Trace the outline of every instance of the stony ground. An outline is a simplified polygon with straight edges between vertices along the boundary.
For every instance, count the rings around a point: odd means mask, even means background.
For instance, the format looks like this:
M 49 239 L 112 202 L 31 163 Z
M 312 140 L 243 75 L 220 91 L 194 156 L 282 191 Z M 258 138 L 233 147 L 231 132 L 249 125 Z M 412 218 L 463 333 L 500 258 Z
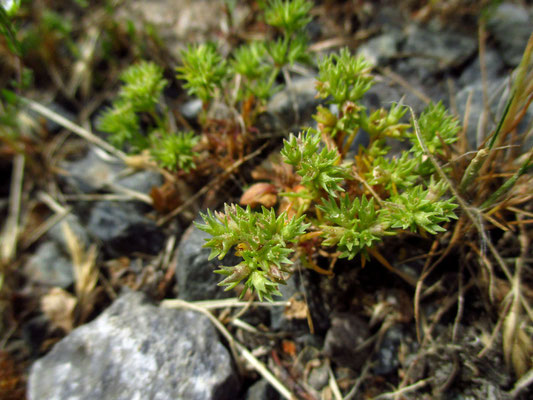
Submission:
M 28 113 L 46 133 L 34 144 L 22 185 L 25 221 L 12 274 L 6 282 L 11 292 L 3 296 L 5 321 L 0 342 L 0 399 L 63 399 L 275 399 L 279 398 L 318 399 L 528 399 L 533 395 L 527 379 L 519 382 L 503 361 L 501 332 L 495 330 L 499 310 L 488 307 L 484 290 L 464 279 L 456 257 L 475 257 L 466 253 L 450 255 L 427 280 L 421 303 L 420 338 L 414 320 L 414 288 L 373 261 L 361 269 L 359 262 L 338 261 L 333 279 L 298 267 L 278 302 L 264 304 L 236 302 L 234 292 L 223 292 L 213 271 L 216 265 L 232 265 L 230 259 L 208 261 L 209 250 L 202 248 L 206 235 L 191 224 L 200 210 L 238 200 L 245 180 L 240 175 L 213 195 L 200 196 L 176 218 L 164 219 L 168 212 L 153 209 L 154 187 L 164 193 L 166 178 L 155 170 L 134 171 L 90 142 L 71 134 L 65 124 Z M 503 2 L 487 21 L 483 58 L 484 83 L 480 66 L 476 2 L 445 2 L 435 9 L 413 2 L 321 2 L 309 29 L 315 53 L 320 54 L 347 46 L 376 64 L 377 81 L 364 102 L 371 110 L 401 99 L 419 113 L 429 101 L 443 101 L 461 119 L 468 114 L 464 132 L 471 150 L 484 141 L 477 124 L 484 110 L 483 90 L 485 86 L 491 111 L 498 116 L 508 95 L 509 73 L 518 65 L 533 25 L 533 6 L 525 2 Z M 227 50 L 233 45 L 229 39 L 253 37 L 259 33 L 253 2 L 238 2 L 232 28 L 224 22 L 221 1 L 130 1 L 120 4 L 101 36 L 90 29 L 91 16 L 81 19 L 88 51 L 91 37 L 103 42 L 114 31 L 123 59 L 91 65 L 95 72 L 77 78 L 72 71 L 62 77 L 61 57 L 36 72 L 36 83 L 48 80 L 46 96 L 34 97 L 58 114 L 88 129 L 117 87 L 102 77 L 115 74 L 139 54 L 171 69 L 179 64 L 179 51 L 189 42 L 227 39 Z M 307 68 L 294 76 L 292 85 L 272 98 L 259 128 L 279 136 L 314 123 L 310 117 L 319 101 L 315 97 L 313 68 Z M 380 252 L 401 271 L 418 277 L 431 241 L 413 234 L 386 243 Z M 194 126 L 200 105 L 176 84 L 165 94 L 183 123 Z M 2 216 L 8 216 L 9 186 L 16 167 L 15 157 L 2 156 Z M 183 202 L 208 182 L 184 182 L 177 191 Z M 491 237 L 500 248 L 513 248 L 517 238 L 497 232 Z M 35 70 L 42 53 L 26 60 Z M 533 114 L 530 107 L 526 121 L 530 128 Z M 84 89 L 83 79 L 90 79 L 92 86 Z M 261 160 L 252 160 L 245 168 L 256 166 Z M 135 27 L 136 36 L 124 34 Z M 530 134 L 524 150 L 532 146 Z

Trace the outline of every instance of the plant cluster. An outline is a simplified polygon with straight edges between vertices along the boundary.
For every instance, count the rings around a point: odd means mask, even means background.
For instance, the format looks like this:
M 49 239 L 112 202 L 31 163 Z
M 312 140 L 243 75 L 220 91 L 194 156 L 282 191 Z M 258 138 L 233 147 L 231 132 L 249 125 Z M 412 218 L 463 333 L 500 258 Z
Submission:
M 125 69 L 120 78 L 123 83 L 117 97 L 109 108 L 100 115 L 98 122 L 99 129 L 109 134 L 108 140 L 114 145 L 120 148 L 127 146 L 128 151 L 136 153 L 149 149 L 152 156 L 161 166 L 170 170 L 182 170 L 187 171 L 195 167 L 194 160 L 195 153 L 193 149 L 199 138 L 190 132 L 171 132 L 164 110 L 159 109 L 160 98 L 167 83 L 163 76 L 163 70 L 155 64 L 150 62 L 142 62 Z
M 211 253 L 209 259 L 216 257 L 223 258 L 233 246 L 237 248 L 236 254 L 244 259 L 242 263 L 232 267 L 223 267 L 215 272 L 227 276 L 220 284 L 226 286 L 228 290 L 238 285 L 242 280 L 246 278 L 245 287 L 256 291 L 260 299 L 265 298 L 272 301 L 272 295 L 280 295 L 277 288 L 279 283 L 285 283 L 285 275 L 289 272 L 287 268 L 293 262 L 287 257 L 294 251 L 287 246 L 295 242 L 305 231 L 309 224 L 304 223 L 304 216 L 297 218 L 287 219 L 285 212 L 276 217 L 276 212 L 263 207 L 261 212 L 252 212 L 250 207 L 244 209 L 236 205 L 226 205 L 224 213 L 208 213 L 202 216 L 206 224 L 197 226 L 211 235 L 212 239 L 207 242 L 207 246 L 211 247 Z
M 177 68 L 177 76 L 189 94 L 202 100 L 202 112 L 199 117 L 202 133 L 208 136 L 199 150 L 206 150 L 214 157 L 203 157 L 206 161 L 223 166 L 235 162 L 235 155 L 242 156 L 253 140 L 251 133 L 254 119 L 268 99 L 283 86 L 277 83 L 279 77 L 288 77 L 287 68 L 298 62 L 309 62 L 308 41 L 305 28 L 311 19 L 309 13 L 313 3 L 306 0 L 295 0 L 289 1 L 271 0 L 262 4 L 265 22 L 275 31 L 272 38 L 243 44 L 236 48 L 227 61 L 222 57 L 214 43 L 206 43 L 191 45 L 181 52 L 182 65 Z M 162 167 L 187 171 L 195 166 L 194 160 L 201 154 L 192 150 L 200 139 L 191 133 L 171 133 L 165 111 L 159 108 L 162 91 L 166 85 L 162 69 L 150 62 L 142 62 L 127 69 L 120 77 L 124 84 L 112 106 L 101 115 L 98 128 L 109 134 L 109 141 L 117 147 L 125 147 L 135 153 L 151 148 L 151 154 Z M 207 116 L 214 99 L 225 104 L 236 117 L 234 121 L 211 121 Z M 223 153 L 228 154 L 229 160 L 223 160 Z
M 335 249 L 331 256 L 352 259 L 358 255 L 368 259 L 368 252 L 387 236 L 395 235 L 404 230 L 434 234 L 445 231 L 442 224 L 456 218 L 454 199 L 446 196 L 447 185 L 439 178 L 421 147 L 412 125 L 403 119 L 408 108 L 396 103 L 388 109 L 383 108 L 371 113 L 361 104 L 361 99 L 374 83 L 370 65 L 361 57 L 354 57 L 345 49 L 339 53 L 328 56 L 320 60 L 317 87 L 318 95 L 334 105 L 338 112 L 334 113 L 329 108 L 319 107 L 315 118 L 318 123 L 317 129 L 308 129 L 285 140 L 281 155 L 284 162 L 292 167 L 293 185 L 277 188 L 281 212 L 277 220 L 278 230 L 288 229 L 298 236 L 275 243 L 276 253 L 286 255 L 295 250 L 303 259 L 313 256 L 304 251 L 304 243 L 311 236 L 318 239 L 320 247 Z M 202 215 L 206 224 L 197 226 L 214 236 L 206 244 L 212 251 L 211 256 L 223 257 L 232 246 L 249 248 L 249 240 L 242 239 L 247 235 L 254 240 L 254 257 L 246 256 L 238 249 L 237 255 L 243 255 L 243 261 L 236 266 L 223 267 L 222 271 L 229 276 L 247 280 L 246 288 L 261 288 L 261 297 L 268 298 L 278 293 L 276 284 L 283 283 L 267 273 L 261 275 L 261 283 L 251 285 L 251 274 L 260 264 L 264 271 L 280 266 L 268 257 L 271 239 L 266 240 L 256 232 L 257 226 L 243 233 L 250 225 L 238 223 L 241 217 L 246 221 L 255 221 L 268 211 L 257 212 L 226 206 L 225 213 Z M 440 103 L 429 105 L 418 119 L 423 140 L 431 155 L 438 157 L 444 154 L 445 147 L 457 140 L 458 124 Z M 391 140 L 408 141 L 411 148 L 396 155 L 387 142 Z M 370 142 L 366 148 L 353 149 L 353 140 L 364 131 L 370 136 Z M 227 278 L 221 284 L 234 287 L 237 281 L 233 278 Z M 301 225 L 299 230 L 292 229 L 296 220 Z M 259 231 L 263 232 L 263 224 L 259 224 Z M 264 290 L 271 289 L 268 297 Z
M 244 104 L 257 100 L 261 103 L 268 99 L 281 88 L 276 82 L 279 75 L 296 62 L 309 62 L 307 35 L 305 29 L 311 18 L 309 14 L 313 4 L 307 0 L 270 0 L 262 4 L 265 22 L 277 31 L 275 37 L 267 40 L 259 40 L 243 44 L 236 48 L 227 62 L 223 59 L 212 42 L 190 46 L 181 53 L 182 65 L 177 68 L 178 78 L 185 81 L 184 85 L 190 94 L 202 99 L 205 111 L 214 98 L 224 99 L 231 107 L 238 103 Z

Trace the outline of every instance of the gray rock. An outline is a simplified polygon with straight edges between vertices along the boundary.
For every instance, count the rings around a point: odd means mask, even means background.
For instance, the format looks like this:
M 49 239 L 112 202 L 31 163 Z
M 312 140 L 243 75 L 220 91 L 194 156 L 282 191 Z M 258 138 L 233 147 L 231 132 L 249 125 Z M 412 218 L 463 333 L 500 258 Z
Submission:
M 365 361 L 371 349 L 360 347 L 370 335 L 368 324 L 363 320 L 351 313 L 340 313 L 332 318 L 332 327 L 327 331 L 324 347 L 324 353 L 334 362 L 339 366 L 352 368 L 358 370 Z
M 501 110 L 500 105 L 502 97 L 505 97 L 501 90 L 504 79 L 498 79 L 489 83 L 487 90 L 489 98 L 490 109 L 492 116 L 486 116 L 486 128 L 484 132 L 480 131 L 481 118 L 484 111 L 483 98 L 483 88 L 482 83 L 478 81 L 461 89 L 456 95 L 457 110 L 464 125 L 468 121 L 468 126 L 466 132 L 469 145 L 471 149 L 476 149 L 482 143 L 486 136 L 492 132 L 496 125 L 496 121 L 491 117 L 500 115 Z M 466 121 L 465 117 L 467 100 L 471 93 L 471 99 L 469 113 Z M 498 94 L 495 98 L 494 94 Z
M 177 251 L 176 260 L 176 276 L 177 280 L 176 289 L 179 298 L 191 301 L 221 298 L 235 296 L 235 292 L 225 292 L 223 288 L 217 285 L 223 277 L 213 272 L 220 266 L 223 265 L 231 266 L 239 263 L 241 259 L 228 254 L 223 260 L 214 259 L 209 261 L 210 249 L 202 247 L 210 236 L 192 224 L 183 235 Z
M 64 162 L 61 166 L 64 172 L 62 176 L 72 192 L 79 193 L 92 193 L 107 189 L 107 185 L 115 185 L 146 194 L 150 193 L 153 186 L 160 186 L 163 182 L 163 178 L 161 174 L 154 171 L 144 170 L 136 172 L 127 176 L 122 176 L 121 173 L 125 168 L 122 162 L 114 159 L 106 159 L 107 155 L 102 154 L 100 150 L 94 147 L 90 147 L 84 156 L 73 161 Z
M 199 99 L 194 99 L 183 103 L 180 107 L 180 111 L 181 113 L 186 119 L 191 120 L 196 120 L 199 114 L 202 109 L 202 101 Z
M 150 26 L 156 29 L 159 38 L 167 45 L 171 55 L 178 56 L 180 51 L 184 48 L 184 43 L 196 43 L 210 41 L 215 41 L 219 39 L 221 27 L 225 26 L 224 7 L 226 3 L 222 0 L 152 0 L 148 2 L 141 0 L 132 0 L 123 3 L 118 9 L 116 16 L 118 20 L 132 21 L 138 31 L 143 32 L 146 26 Z M 242 28 L 250 11 L 249 7 L 243 2 L 235 2 L 236 6 L 233 13 L 233 28 L 238 30 Z
M 315 85 L 316 81 L 315 77 L 308 77 L 304 78 L 298 78 L 293 80 L 290 87 L 283 90 L 275 94 L 270 100 L 267 105 L 267 112 L 278 118 L 285 129 L 297 129 L 303 126 L 308 126 L 313 123 L 311 117 L 317 106 L 323 102 L 323 100 L 316 98 L 316 93 Z M 296 114 L 293 104 L 299 105 Z
M 206 316 L 190 311 L 162 309 L 148 303 L 144 295 L 137 293 L 128 293 L 118 299 L 94 321 L 76 329 L 55 345 L 52 351 L 33 364 L 29 377 L 28 396 L 29 400 L 81 400 L 182 399 L 187 400 L 234 399 L 239 391 L 239 384 L 229 353 L 219 340 L 216 332 Z
M 107 185 L 113 182 L 124 167 L 119 161 L 105 160 L 97 148 L 91 147 L 82 158 L 72 161 L 62 163 L 61 168 L 65 171 L 63 177 L 71 191 L 79 193 L 93 193 L 102 189 Z
M 401 34 L 396 31 L 392 32 L 388 32 L 371 39 L 359 47 L 356 54 L 363 56 L 374 65 L 378 65 L 383 66 L 388 64 L 393 57 L 397 55 Z
M 70 258 L 64 253 L 56 242 L 45 242 L 39 245 L 34 255 L 28 261 L 25 266 L 25 272 L 31 281 L 46 285 L 57 287 L 66 288 L 73 283 L 73 267 Z
M 127 255 L 136 252 L 155 254 L 159 252 L 163 245 L 164 241 L 164 235 L 154 222 L 143 215 L 135 204 L 123 202 L 119 203 L 102 201 L 96 203 L 90 212 L 90 216 L 87 225 L 88 232 L 95 238 L 101 241 L 107 251 L 113 256 Z
M 442 71 L 459 66 L 465 62 L 475 53 L 477 46 L 476 39 L 464 35 L 459 33 L 448 31 L 435 31 L 414 25 L 411 25 L 408 30 L 407 38 L 403 50 L 408 56 L 402 65 L 402 75 L 415 74 L 421 81 L 433 75 Z
M 533 28 L 533 19 L 526 8 L 518 4 L 504 3 L 499 6 L 489 17 L 487 24 L 487 29 L 493 36 L 498 46 L 498 48 L 506 65 L 514 67 L 519 64 L 528 40 Z
M 487 74 L 487 79 L 489 82 L 496 79 L 499 79 L 504 69 L 504 64 L 498 52 L 494 49 L 488 48 L 485 53 L 484 62 Z M 460 77 L 458 83 L 461 88 L 482 80 L 479 57 L 475 57 L 472 63 L 465 68 Z
M 398 357 L 399 348 L 405 336 L 401 326 L 399 325 L 392 325 L 387 331 L 384 336 L 380 347 L 376 354 L 376 361 L 373 365 L 373 370 L 376 375 L 385 375 L 394 372 L 400 365 Z
M 163 176 L 159 172 L 148 170 L 142 170 L 122 178 L 118 178 L 115 182 L 117 185 L 125 188 L 146 194 L 150 193 L 153 187 L 157 187 L 162 185 L 164 181 Z
M 252 385 L 248 390 L 246 396 L 246 400 L 276 400 L 280 399 L 280 395 L 265 379 L 261 379 Z
M 313 368 L 309 374 L 308 382 L 310 386 L 316 390 L 320 391 L 328 384 L 329 380 L 329 372 L 327 367 L 324 363 L 318 367 Z

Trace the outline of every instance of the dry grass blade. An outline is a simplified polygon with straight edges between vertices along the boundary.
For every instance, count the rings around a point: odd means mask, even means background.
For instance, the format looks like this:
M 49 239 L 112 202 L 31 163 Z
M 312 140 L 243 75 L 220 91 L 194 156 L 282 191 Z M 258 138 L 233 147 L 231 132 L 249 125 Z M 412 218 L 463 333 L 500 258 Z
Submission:
M 30 99 L 21 98 L 19 99 L 32 110 L 45 117 L 53 121 L 67 129 L 75 133 L 89 142 L 94 144 L 102 149 L 118 158 L 126 163 L 128 162 L 128 156 L 91 132 L 72 122 L 44 106 Z
M 384 393 L 378 396 L 373 398 L 373 400 L 391 399 L 419 389 L 424 387 L 430 383 L 435 379 L 431 377 L 426 379 L 418 381 L 413 384 L 393 392 Z
M 141 192 L 136 191 L 110 182 L 107 186 L 110 190 L 130 197 L 131 200 L 137 200 L 145 203 L 149 205 L 153 205 L 153 201 L 151 197 Z
M 249 306 L 268 307 L 287 307 L 291 305 L 291 301 L 276 301 L 267 303 L 254 301 L 252 302 L 242 301 L 237 298 L 227 298 L 229 299 L 210 300 L 194 302 L 190 303 L 208 310 L 231 307 L 245 307 Z M 167 308 L 180 308 L 182 305 L 182 300 L 176 299 L 168 299 L 161 302 L 161 306 Z
M 22 186 L 24 173 L 25 157 L 22 155 L 17 155 L 14 160 L 10 191 L 9 206 L 9 213 L 1 237 L 1 254 L 0 254 L 2 262 L 6 264 L 12 260 L 15 255 L 19 229 L 19 222 L 21 203 Z
M 507 266 L 495 247 L 489 239 L 482 225 L 478 216 L 480 211 L 469 206 L 454 186 L 432 154 L 428 150 L 427 146 L 422 137 L 419 126 L 412 108 L 408 106 L 412 117 L 415 134 L 419 143 L 425 154 L 432 163 L 441 179 L 445 182 L 466 215 L 471 221 L 478 232 L 482 241 L 488 248 L 509 281 L 511 282 L 513 278 Z
M 82 97 L 86 98 L 89 94 L 92 71 L 92 61 L 93 61 L 99 38 L 102 32 L 101 27 L 95 26 L 91 26 L 88 31 L 85 41 L 79 45 L 80 53 L 80 57 L 74 65 L 72 69 L 73 71 L 66 89 L 67 95 L 73 97 L 80 86 L 81 86 Z
M 91 300 L 91 296 L 96 286 L 98 279 L 98 272 L 96 265 L 97 249 L 95 245 L 91 245 L 87 251 L 84 249 L 76 235 L 75 235 L 67 222 L 62 222 L 63 233 L 73 262 L 75 282 L 75 288 L 81 320 L 82 322 L 85 316 L 90 312 L 92 307 Z
M 512 284 L 512 289 L 508 296 L 511 296 L 511 306 L 503 324 L 503 342 L 504 358 L 508 366 L 512 366 L 517 376 L 521 378 L 531 367 L 533 352 L 533 341 L 525 332 L 526 324 L 526 319 L 522 317 L 521 286 L 521 273 L 525 264 L 525 259 L 529 253 L 529 240 L 524 225 L 520 225 L 521 229 L 519 240 L 520 238 L 521 252 L 520 257 L 517 258 L 514 278 Z M 520 215 L 519 218 L 524 218 Z

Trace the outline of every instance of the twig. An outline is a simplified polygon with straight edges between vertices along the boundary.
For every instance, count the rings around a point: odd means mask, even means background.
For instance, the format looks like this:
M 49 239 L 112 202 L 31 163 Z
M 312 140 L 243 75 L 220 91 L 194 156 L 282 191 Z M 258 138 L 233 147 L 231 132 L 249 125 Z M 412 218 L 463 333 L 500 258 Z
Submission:
M 122 194 L 100 194 L 94 193 L 96 194 L 82 194 L 64 195 L 63 198 L 66 201 L 84 201 L 88 202 L 95 201 L 115 201 L 120 202 L 124 201 L 125 202 L 133 200 L 130 195 Z
M 458 329 L 463 313 L 464 309 L 464 297 L 463 278 L 463 274 L 464 264 L 461 262 L 460 267 L 458 281 L 459 279 L 459 285 L 457 299 L 457 312 L 452 331 L 452 342 L 455 343 L 457 339 Z
M 415 288 L 417 282 L 415 279 L 406 273 L 393 267 L 376 249 L 370 248 L 369 247 L 368 251 L 377 261 L 387 269 L 400 277 L 406 282 Z
M 183 203 L 168 214 L 160 219 L 157 223 L 158 227 L 164 225 L 168 222 L 173 218 L 180 214 L 186 208 L 209 190 L 217 185 L 221 182 L 223 177 L 227 176 L 237 169 L 244 163 L 257 156 L 264 150 L 268 143 L 265 143 L 258 149 L 240 160 L 236 162 L 227 169 L 220 175 L 211 181 L 201 189 L 193 195 L 191 196 Z
M 105 186 L 111 190 L 115 192 L 129 196 L 131 199 L 140 201 L 153 206 L 153 201 L 151 197 L 145 194 L 125 187 L 114 183 L 110 183 Z
M 191 302 L 190 304 L 203 308 L 207 310 L 231 307 L 245 307 L 249 305 L 254 306 L 271 308 L 272 307 L 286 307 L 290 306 L 291 302 L 289 301 L 258 302 L 252 302 L 242 301 L 237 298 L 228 298 L 230 299 L 211 300 Z M 183 300 L 177 299 L 168 299 L 161 302 L 161 306 L 167 308 L 181 308 L 182 306 Z
M 348 393 L 346 395 L 343 400 L 349 400 L 353 399 L 357 395 L 359 388 L 364 380 L 367 376 L 371 366 L 372 366 L 372 357 L 374 353 L 372 352 L 371 356 L 368 357 L 363 368 L 358 377 L 355 383 Z
M 53 227 L 61 221 L 70 214 L 71 208 L 67 208 L 64 212 L 56 213 L 50 217 L 36 228 L 31 233 L 27 238 L 23 238 L 20 245 L 22 249 L 27 249 Z
M 435 379 L 432 377 L 422 380 L 419 381 L 413 384 L 393 392 L 384 393 L 378 396 L 373 398 L 372 400 L 377 400 L 394 398 L 394 397 L 405 394 L 405 393 L 417 390 L 425 386 L 433 381 Z
M 333 394 L 335 400 L 342 400 L 343 398 L 339 387 L 332 370 L 329 361 L 327 364 L 327 368 L 329 377 L 329 381 L 328 383 L 331 390 Z
M 128 156 L 91 132 L 65 118 L 46 107 L 30 99 L 21 97 L 20 100 L 31 109 L 36 112 L 53 121 L 99 147 L 123 161 L 127 163 Z
M 509 392 L 509 396 L 514 399 L 515 398 L 519 396 L 522 391 L 526 389 L 533 384 L 533 369 L 530 369 L 529 371 L 516 382 L 514 388 Z

